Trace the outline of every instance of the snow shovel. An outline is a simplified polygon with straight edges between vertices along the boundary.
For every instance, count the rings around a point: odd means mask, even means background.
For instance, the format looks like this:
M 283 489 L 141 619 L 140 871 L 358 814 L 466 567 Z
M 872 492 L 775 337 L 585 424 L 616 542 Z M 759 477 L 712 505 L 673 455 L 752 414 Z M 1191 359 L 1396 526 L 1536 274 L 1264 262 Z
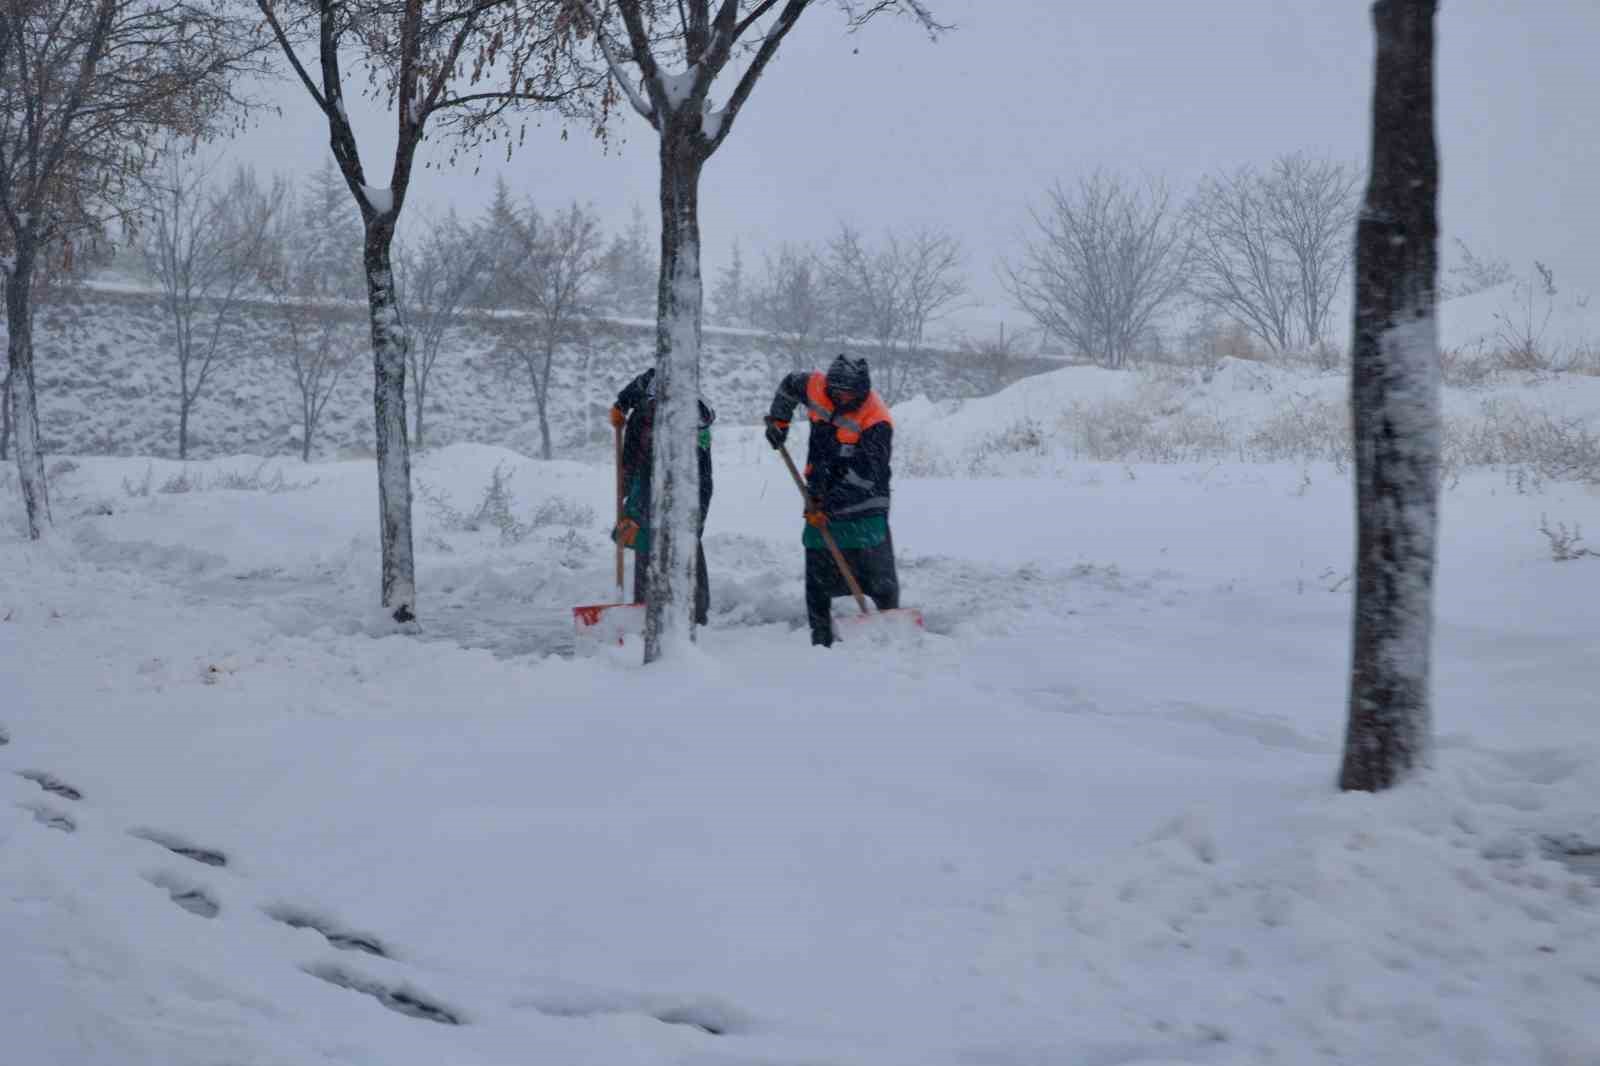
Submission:
M 924 624 L 921 612 L 915 608 L 897 608 L 886 610 L 877 610 L 869 606 L 865 594 L 833 537 L 830 529 L 825 524 L 816 527 L 861 613 L 848 619 L 858 625 L 869 621 L 881 624 L 898 623 L 922 629 Z M 814 502 L 801 475 L 785 445 L 779 443 L 778 450 L 808 509 L 814 509 Z
M 616 603 L 581 605 L 573 608 L 574 623 L 580 643 L 613 643 L 621 645 L 628 634 L 643 634 L 644 605 L 625 601 L 625 546 L 618 540 L 615 550 Z M 619 528 L 624 516 L 623 429 L 617 425 L 614 429 L 615 443 L 616 523 Z

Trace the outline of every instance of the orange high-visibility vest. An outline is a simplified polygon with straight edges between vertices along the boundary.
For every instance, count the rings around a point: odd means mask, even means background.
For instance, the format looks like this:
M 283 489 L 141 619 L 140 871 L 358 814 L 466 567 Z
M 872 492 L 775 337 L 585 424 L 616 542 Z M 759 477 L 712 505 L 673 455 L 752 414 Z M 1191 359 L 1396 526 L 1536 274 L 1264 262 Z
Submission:
M 808 377 L 805 401 L 809 418 L 813 424 L 832 423 L 838 440 L 841 445 L 854 445 L 865 431 L 881 423 L 893 424 L 889 409 L 875 391 L 870 391 L 862 405 L 847 414 L 836 414 L 833 404 L 826 393 L 826 373 L 814 372 Z

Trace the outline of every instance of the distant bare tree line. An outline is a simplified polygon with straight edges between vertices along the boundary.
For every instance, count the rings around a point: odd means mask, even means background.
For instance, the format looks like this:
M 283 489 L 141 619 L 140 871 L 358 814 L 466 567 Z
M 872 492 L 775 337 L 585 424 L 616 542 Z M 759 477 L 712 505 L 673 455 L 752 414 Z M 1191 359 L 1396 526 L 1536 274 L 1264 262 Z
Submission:
M 713 288 L 712 307 L 721 323 L 748 327 L 763 334 L 761 342 L 776 374 L 815 365 L 831 348 L 848 347 L 870 358 L 876 386 L 891 404 L 914 394 L 930 357 L 931 329 L 965 304 L 970 289 L 961 242 L 945 228 L 933 226 L 886 230 L 876 239 L 843 221 L 825 245 L 786 243 L 764 257 L 759 273 L 747 273 L 739 246 Z
M 1001 280 L 1016 302 L 1050 338 L 1100 365 L 1116 368 L 1158 343 L 1154 335 L 1165 317 L 1186 302 L 1201 318 L 1240 330 L 1271 353 L 1318 350 L 1326 346 L 1331 309 L 1347 280 L 1359 180 L 1355 167 L 1296 153 L 1279 156 L 1265 170 L 1247 165 L 1227 174 L 1206 176 L 1184 204 L 1175 203 L 1168 187 L 1159 180 L 1139 181 L 1100 170 L 1067 187 L 1057 182 L 1031 214 L 1033 224 L 1020 252 L 1001 263 Z
M 234 327 L 247 301 L 269 301 L 277 310 L 276 363 L 299 411 L 301 455 L 309 460 L 323 410 L 365 344 L 347 325 L 321 311 L 318 304 L 362 298 L 361 220 L 331 162 L 294 187 L 282 176 L 263 181 L 250 166 L 223 172 L 216 157 L 202 158 L 175 143 L 161 160 L 139 203 L 147 219 L 121 250 L 120 266 L 159 289 L 173 330 L 175 455 L 188 457 L 190 416 L 216 375 L 240 360 Z M 411 442 L 424 445 L 430 388 L 449 354 L 448 333 L 474 311 L 505 310 L 521 313 L 507 327 L 508 341 L 496 352 L 509 374 L 529 386 L 530 405 L 538 415 L 545 457 L 551 454 L 548 386 L 560 349 L 586 345 L 585 319 L 593 315 L 648 315 L 654 279 L 650 238 L 637 209 L 626 231 L 607 237 L 593 208 L 574 202 L 547 217 L 532 200 L 516 203 L 503 183 L 480 218 L 464 221 L 453 210 L 441 216 L 417 215 L 394 244 L 396 310 L 410 332 L 406 358 L 411 396 Z
M 821 243 L 783 243 L 752 261 L 737 241 L 709 293 L 713 322 L 751 329 L 775 373 L 816 365 L 842 347 L 870 356 L 879 389 L 894 403 L 925 388 L 934 348 L 968 389 L 987 393 L 1017 380 L 1028 355 L 1046 339 L 1110 368 L 1160 349 L 1162 317 L 1185 306 L 1198 314 L 1180 343 L 1205 351 L 1252 345 L 1268 353 L 1327 350 L 1331 305 L 1345 282 L 1356 179 L 1353 169 L 1299 153 L 1203 180 L 1182 205 L 1160 181 L 1137 182 L 1104 172 L 1049 190 L 1020 251 L 998 265 L 1003 285 L 1038 327 L 1034 333 L 935 338 L 932 333 L 969 300 L 970 276 L 962 243 L 943 226 L 908 227 L 869 233 L 844 221 Z M 188 457 L 190 416 L 209 384 L 234 358 L 227 326 L 246 296 L 278 305 L 280 374 L 299 414 L 301 454 L 310 459 L 321 414 L 363 345 L 350 330 L 334 330 L 303 306 L 308 301 L 362 298 L 361 220 L 331 162 L 293 187 L 281 176 L 262 180 L 247 166 L 228 171 L 174 140 L 139 186 L 143 224 L 132 230 L 121 261 L 160 288 L 173 326 L 175 455 Z M 394 245 L 397 310 L 407 325 L 411 444 L 424 445 L 431 389 L 449 358 L 448 334 L 474 310 L 520 312 L 494 353 L 509 381 L 526 391 L 546 458 L 554 453 L 549 387 L 561 359 L 574 359 L 583 382 L 606 380 L 588 322 L 596 316 L 647 317 L 655 300 L 654 238 L 639 207 L 622 230 L 606 233 L 595 207 L 574 202 L 554 211 L 513 195 L 503 182 L 479 217 L 413 215 Z M 1461 244 L 1460 293 L 1498 284 L 1509 273 L 1503 261 L 1478 257 Z M 9 444 L 11 404 L 5 403 L 0 449 Z
M 217 374 L 238 371 L 233 330 L 246 301 L 269 301 L 276 309 L 276 364 L 298 414 L 301 456 L 310 459 L 322 412 L 364 345 L 352 331 L 318 311 L 317 304 L 362 297 L 361 223 L 331 162 L 294 185 L 280 175 L 262 180 L 250 166 L 224 171 L 217 156 L 203 157 L 174 143 L 156 166 L 140 203 L 147 220 L 121 251 L 119 265 L 159 289 L 172 326 L 176 457 L 189 456 L 191 415 Z M 622 231 L 607 234 L 595 208 L 575 201 L 552 211 L 498 183 L 490 204 L 476 217 L 413 215 L 394 241 L 396 310 L 409 331 L 410 443 L 424 445 L 431 388 L 448 372 L 450 332 L 475 311 L 510 311 L 492 356 L 515 387 L 524 388 L 539 427 L 541 455 L 553 456 L 551 385 L 561 360 L 575 358 L 581 379 L 604 391 L 596 372 L 595 317 L 648 317 L 655 298 L 654 241 L 638 208 Z M 925 385 L 936 325 L 964 302 L 968 287 L 961 245 L 948 231 L 933 226 L 869 236 L 843 222 L 825 246 L 785 245 L 763 258 L 761 271 L 746 273 L 738 247 L 712 298 L 719 323 L 755 329 L 775 372 L 813 365 L 844 345 L 871 356 L 881 391 L 896 401 Z M 1010 382 L 1020 370 L 1018 337 L 963 342 L 954 370 L 970 388 L 988 392 Z

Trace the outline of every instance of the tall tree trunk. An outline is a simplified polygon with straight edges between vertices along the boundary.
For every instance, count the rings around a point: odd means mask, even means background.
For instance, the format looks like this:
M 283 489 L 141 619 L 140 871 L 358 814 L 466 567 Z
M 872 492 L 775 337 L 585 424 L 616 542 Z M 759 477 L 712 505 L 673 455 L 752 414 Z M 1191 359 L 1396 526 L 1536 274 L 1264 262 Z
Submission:
M 1372 9 L 1377 38 L 1370 178 L 1357 230 L 1352 378 L 1358 535 L 1349 714 L 1340 788 L 1373 791 L 1388 788 L 1426 760 L 1432 730 L 1429 685 L 1439 462 L 1439 377 L 1436 320 L 1438 166 L 1434 131 L 1434 20 L 1438 0 L 1377 0 Z
M 698 218 L 698 187 L 704 160 L 690 135 L 701 116 L 678 113 L 668 118 L 661 132 L 661 261 L 659 274 L 655 420 L 653 434 L 651 549 L 647 585 L 644 662 L 654 662 L 694 639 L 692 619 L 699 520 L 698 410 L 703 299 Z
M 52 525 L 39 422 L 33 365 L 32 322 L 32 296 L 34 249 L 23 246 L 17 249 L 14 266 L 5 286 L 8 330 L 8 358 L 11 392 L 11 418 L 20 483 L 24 500 L 30 540 L 44 539 Z
M 364 257 L 374 358 L 374 401 L 382 560 L 381 601 L 396 622 L 411 622 L 416 616 L 410 473 L 405 394 L 407 337 L 399 315 L 392 270 L 391 249 L 394 231 L 392 215 L 379 215 L 365 226 Z
M 181 390 L 178 458 L 182 461 L 187 460 L 189 414 L 191 405 L 188 396 L 186 377 L 186 372 L 182 372 L 180 383 Z

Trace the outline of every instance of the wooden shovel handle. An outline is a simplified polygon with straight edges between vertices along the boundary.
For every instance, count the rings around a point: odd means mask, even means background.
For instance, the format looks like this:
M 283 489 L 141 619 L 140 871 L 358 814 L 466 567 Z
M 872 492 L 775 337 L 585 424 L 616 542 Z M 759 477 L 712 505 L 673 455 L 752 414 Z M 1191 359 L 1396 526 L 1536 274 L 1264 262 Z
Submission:
M 862 614 L 870 613 L 863 591 L 827 526 L 823 525 L 816 527 L 857 604 Z M 813 502 L 807 490 L 805 483 L 785 445 L 779 444 L 778 450 L 808 508 L 813 508 Z
M 625 489 L 623 467 L 623 427 L 617 424 L 614 428 L 615 450 L 616 511 L 616 528 L 620 527 L 624 514 Z M 618 591 L 618 600 L 622 602 L 625 572 L 624 545 L 618 540 L 615 550 L 615 578 Z

